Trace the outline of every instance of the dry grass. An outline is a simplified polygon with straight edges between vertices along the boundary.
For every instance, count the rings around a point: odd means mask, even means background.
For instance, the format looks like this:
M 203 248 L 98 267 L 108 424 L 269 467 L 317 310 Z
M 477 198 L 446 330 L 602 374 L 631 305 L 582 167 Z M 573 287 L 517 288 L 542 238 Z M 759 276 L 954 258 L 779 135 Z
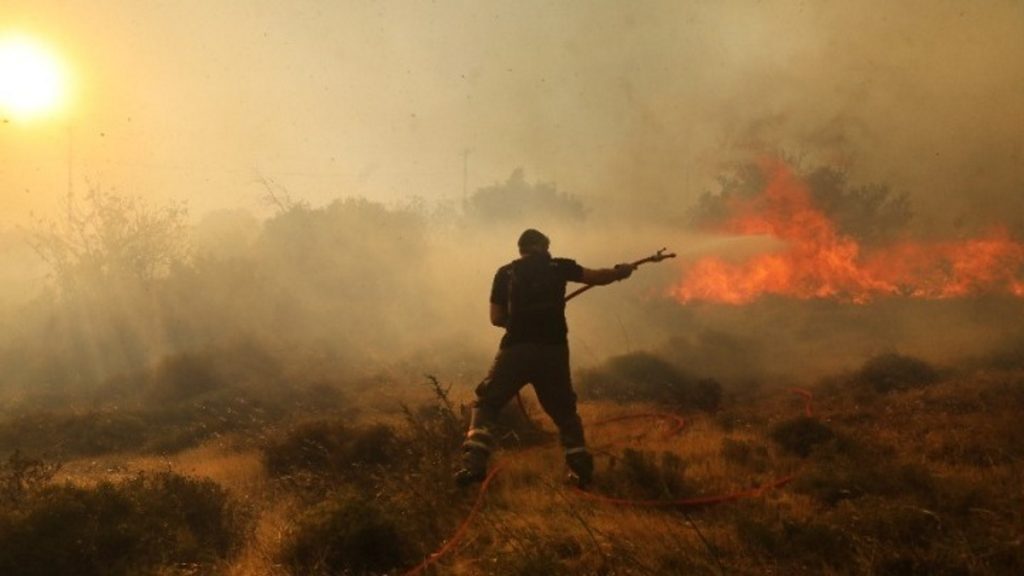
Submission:
M 560 574 L 1015 574 L 1024 568 L 1024 496 L 1020 491 L 1024 454 L 1018 421 L 1024 407 L 1024 375 L 1018 372 L 983 373 L 947 377 L 928 386 L 894 387 L 868 394 L 863 388 L 826 387 L 816 391 L 815 418 L 835 434 L 801 456 L 788 453 L 771 439 L 771 430 L 803 413 L 803 400 L 781 389 L 725 404 L 717 414 L 689 413 L 683 433 L 666 438 L 670 423 L 657 417 L 596 425 L 613 416 L 657 411 L 654 405 L 597 402 L 580 406 L 597 462 L 598 490 L 617 496 L 650 495 L 634 476 L 621 475 L 627 449 L 646 456 L 655 474 L 672 461 L 685 495 L 714 495 L 746 490 L 792 473 L 799 477 L 793 484 L 753 499 L 700 509 L 622 507 L 580 498 L 567 487 L 561 452 L 555 443 L 505 447 L 494 460 L 503 467 L 461 546 L 426 573 L 477 575 Z M 224 570 L 229 576 L 289 574 L 282 555 L 302 532 L 302 519 L 321 502 L 355 493 L 387 518 L 399 515 L 406 519 L 397 536 L 416 559 L 439 547 L 469 510 L 474 494 L 454 491 L 448 482 L 451 463 L 418 446 L 397 409 L 383 416 L 366 413 L 366 421 L 348 423 L 356 431 L 384 423 L 396 430 L 398 445 L 421 455 L 397 468 L 360 479 L 335 474 L 333 489 L 321 482 L 299 486 L 275 480 L 267 473 L 261 452 L 224 438 L 166 457 L 118 454 L 66 462 L 56 481 L 72 480 L 83 486 L 147 471 L 171 471 L 216 481 L 255 518 L 244 544 Z M 550 422 L 533 406 L 531 416 L 550 432 Z M 450 438 L 437 436 L 430 450 L 449 445 Z

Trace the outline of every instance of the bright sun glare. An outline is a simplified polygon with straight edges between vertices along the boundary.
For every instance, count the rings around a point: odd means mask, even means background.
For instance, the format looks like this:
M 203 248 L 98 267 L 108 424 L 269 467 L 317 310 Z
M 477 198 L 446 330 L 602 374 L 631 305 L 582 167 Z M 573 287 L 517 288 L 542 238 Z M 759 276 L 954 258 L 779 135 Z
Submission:
M 66 83 L 66 72 L 57 57 L 41 43 L 22 35 L 9 35 L 0 37 L 0 116 L 16 120 L 27 120 L 49 113 L 58 111 L 64 103 L 67 88 Z

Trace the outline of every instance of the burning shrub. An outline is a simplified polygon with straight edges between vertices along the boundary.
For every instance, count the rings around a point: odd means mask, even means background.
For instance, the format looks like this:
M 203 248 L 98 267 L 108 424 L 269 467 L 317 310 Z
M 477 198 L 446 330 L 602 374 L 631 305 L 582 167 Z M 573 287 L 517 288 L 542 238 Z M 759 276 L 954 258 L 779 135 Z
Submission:
M 806 458 L 816 446 L 831 440 L 836 436 L 831 429 L 813 417 L 799 417 L 794 419 L 786 420 L 774 426 L 769 436 L 786 451 Z
M 123 575 L 153 572 L 157 567 L 187 564 L 208 572 L 216 564 L 225 560 L 240 544 L 244 523 L 222 489 L 211 481 L 191 479 L 171 473 L 140 476 L 120 484 L 104 482 L 92 489 L 68 485 L 46 487 L 16 506 L 0 509 L 0 573 L 26 576 L 59 574 L 80 575 Z
M 603 367 L 583 372 L 580 376 L 580 392 L 585 398 L 621 401 L 650 401 L 685 408 L 712 411 L 719 407 L 721 399 L 721 385 L 713 379 L 699 380 L 688 375 L 663 359 L 648 353 L 634 353 L 612 358 Z
M 357 494 L 336 494 L 306 513 L 297 521 L 297 528 L 283 548 L 281 559 L 294 575 L 343 574 L 378 574 L 388 572 L 411 563 L 411 546 L 400 530 L 402 523 L 398 515 L 385 509 L 378 503 L 366 500 L 365 496 Z
M 880 393 L 922 387 L 936 383 L 940 377 L 936 369 L 924 361 L 920 359 L 895 353 L 888 353 L 871 358 L 854 374 L 854 381 L 862 385 L 868 386 Z

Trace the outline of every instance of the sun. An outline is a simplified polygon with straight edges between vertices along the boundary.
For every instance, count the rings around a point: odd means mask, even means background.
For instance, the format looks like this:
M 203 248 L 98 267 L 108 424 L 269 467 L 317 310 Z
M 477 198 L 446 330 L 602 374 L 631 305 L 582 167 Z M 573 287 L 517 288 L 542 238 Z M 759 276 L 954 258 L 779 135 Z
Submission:
M 28 37 L 21 35 L 0 35 L 0 113 L 5 119 L 28 120 L 59 111 L 65 103 L 67 92 L 67 75 L 64 67 L 57 57 L 42 44 Z

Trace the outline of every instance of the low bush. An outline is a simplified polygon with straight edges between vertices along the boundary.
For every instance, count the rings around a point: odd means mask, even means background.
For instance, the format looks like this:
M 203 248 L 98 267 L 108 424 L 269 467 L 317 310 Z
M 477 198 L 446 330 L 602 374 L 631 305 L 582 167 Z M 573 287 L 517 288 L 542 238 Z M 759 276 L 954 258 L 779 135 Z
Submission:
M 914 357 L 893 353 L 889 353 L 873 357 L 865 362 L 860 369 L 853 374 L 853 379 L 855 383 L 869 388 L 879 393 L 917 388 L 928 386 L 939 381 L 940 375 L 936 369 L 926 362 Z
M 298 518 L 295 529 L 282 548 L 280 560 L 293 574 L 305 576 L 335 574 L 383 574 L 411 564 L 413 559 L 412 548 L 408 538 L 401 530 L 402 522 L 398 514 L 371 500 L 367 500 L 365 495 L 350 493 L 336 493 Z
M 0 506 L 12 506 L 35 494 L 45 486 L 61 468 L 61 464 L 27 456 L 16 450 L 4 461 L 0 461 Z
M 88 456 L 127 451 L 145 453 L 175 453 L 221 435 L 234 434 L 238 439 L 248 440 L 260 438 L 268 427 L 293 413 L 336 407 L 341 398 L 317 387 L 291 388 L 276 392 L 225 386 L 184 399 L 155 401 L 150 399 L 141 404 L 129 402 L 90 409 L 71 409 L 28 412 L 0 421 L 0 446 L 16 447 L 26 451 L 55 453 L 65 457 Z
M 835 435 L 831 429 L 815 418 L 809 417 L 799 417 L 781 422 L 772 427 L 770 434 L 771 439 L 787 452 L 804 457 L 809 456 L 814 447 L 833 439 Z
M 263 454 L 268 474 L 277 478 L 299 474 L 304 474 L 329 478 L 356 478 L 367 469 L 373 469 L 395 465 L 399 459 L 399 440 L 394 430 L 385 424 L 358 428 L 349 427 L 338 421 L 321 420 L 302 424 L 291 429 L 279 439 L 264 446 Z
M 15 505 L 0 509 L 0 573 L 27 576 L 60 574 L 70 576 L 150 574 L 161 566 L 194 565 L 208 573 L 225 560 L 238 548 L 244 533 L 243 515 L 231 504 L 224 490 L 209 480 L 197 480 L 170 473 L 139 476 L 118 484 L 104 482 L 91 489 L 69 485 L 48 486 Z
M 635 353 L 611 358 L 603 367 L 580 372 L 580 393 L 584 398 L 611 400 L 623 402 L 648 401 L 682 408 L 709 411 L 717 410 L 721 402 L 721 385 L 713 379 L 697 379 L 685 373 L 660 357 L 647 353 Z
M 820 458 L 814 467 L 798 477 L 794 484 L 795 490 L 812 496 L 824 504 L 831 506 L 843 500 L 857 499 L 866 496 L 872 496 L 892 498 L 906 496 L 922 502 L 933 502 L 936 494 L 936 482 L 928 469 L 919 464 L 903 463 L 881 456 L 871 456 L 866 451 L 849 454 L 829 453 Z
M 220 372 L 216 358 L 208 354 L 181 353 L 165 357 L 153 368 L 148 389 L 148 395 L 153 401 L 161 402 L 186 400 L 202 394 L 211 392 L 225 385 L 224 378 Z
M 693 494 L 693 490 L 685 478 L 686 462 L 674 453 L 666 451 L 659 454 L 626 448 L 620 457 L 612 458 L 606 471 L 596 475 L 596 484 L 599 491 L 637 499 L 667 499 L 684 498 Z
M 728 462 L 744 467 L 756 472 L 763 472 L 767 470 L 769 459 L 768 449 L 765 446 L 741 440 L 737 440 L 727 437 L 723 439 L 720 451 L 722 458 Z
M 523 543 L 522 550 L 495 558 L 494 565 L 488 568 L 487 574 L 495 576 L 534 576 L 542 574 L 548 576 L 569 576 L 580 573 L 569 566 L 569 560 L 579 555 L 581 551 L 578 541 L 555 541 L 538 538 Z
M 854 543 L 850 535 L 838 527 L 812 522 L 799 522 L 785 521 L 767 522 L 743 516 L 737 520 L 735 527 L 738 537 L 746 545 L 761 551 L 773 559 L 799 560 L 804 564 L 817 564 L 839 567 L 848 565 L 855 552 Z
M 33 452 L 47 451 L 70 455 L 88 456 L 139 448 L 145 444 L 151 425 L 138 412 L 106 409 L 87 411 L 52 412 L 37 412 L 20 415 L 0 423 L 0 445 L 10 446 Z

